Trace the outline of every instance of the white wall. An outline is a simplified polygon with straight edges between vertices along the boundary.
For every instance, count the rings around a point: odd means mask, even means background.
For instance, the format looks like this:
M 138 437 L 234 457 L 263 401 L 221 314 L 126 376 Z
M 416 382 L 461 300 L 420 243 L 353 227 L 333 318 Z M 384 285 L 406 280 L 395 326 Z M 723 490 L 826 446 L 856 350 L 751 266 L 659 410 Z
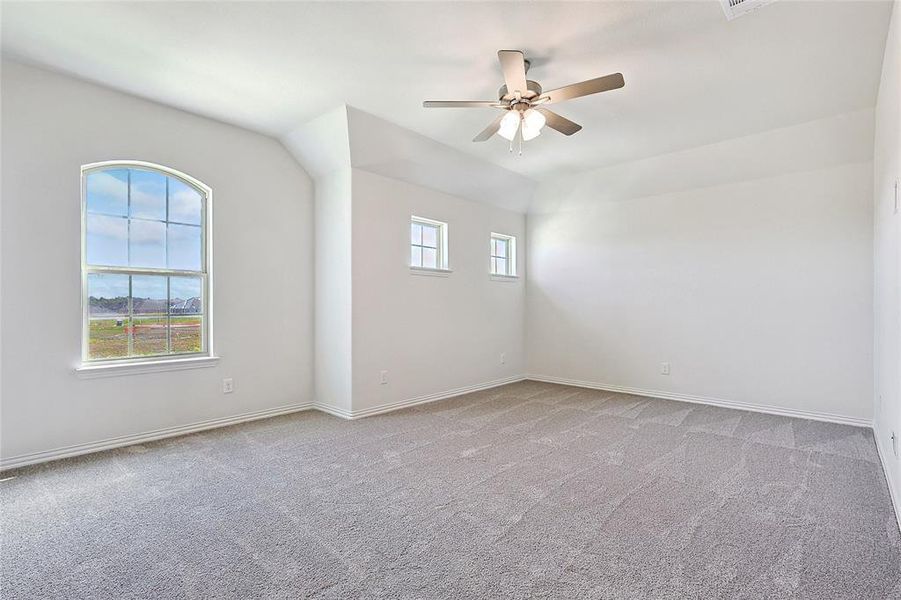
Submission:
M 490 280 L 488 242 L 491 231 L 515 235 L 519 242 L 518 270 L 523 271 L 525 250 L 525 218 L 522 211 L 535 185 L 532 181 L 500 167 L 480 162 L 458 151 L 352 107 L 341 106 L 297 128 L 281 140 L 315 178 L 316 247 L 315 370 L 316 402 L 321 408 L 345 416 L 357 416 L 395 405 L 519 377 L 524 372 L 524 278 L 511 281 Z M 446 277 L 412 275 L 409 266 L 409 222 L 412 214 L 448 222 L 452 274 Z M 380 384 L 380 371 L 388 371 L 388 384 Z
M 892 432 L 901 437 L 901 293 L 901 216 L 894 211 L 894 186 L 901 174 L 901 96 L 899 91 L 901 72 L 901 9 L 895 1 L 886 47 L 876 111 L 874 167 L 875 263 L 875 427 L 877 440 L 881 446 L 886 472 L 894 489 L 895 503 L 901 521 L 901 460 L 893 453 L 891 439 Z
M 272 139 L 46 71 L 4 61 L 2 67 L 2 388 L 2 455 L 5 461 L 15 456 L 304 402 L 312 401 L 313 209 L 311 180 L 279 143 Z M 214 221 L 215 349 L 222 361 L 214 368 L 82 380 L 73 370 L 80 360 L 80 166 L 108 159 L 139 159 L 170 166 L 200 179 L 213 188 Z M 236 392 L 223 396 L 220 383 L 225 376 L 234 378 Z
M 353 170 L 353 378 L 354 412 L 516 376 L 523 374 L 524 278 L 513 281 L 492 280 L 489 275 L 489 240 L 491 231 L 516 236 L 519 244 L 518 272 L 524 271 L 525 215 L 449 195 L 358 169 Z M 411 214 L 448 223 L 449 267 L 453 272 L 445 277 L 413 275 L 409 268 L 409 226 Z M 379 381 L 381 370 L 389 371 L 389 384 L 382 385 Z M 500 364 L 500 353 L 506 353 L 505 364 Z
M 315 396 L 318 404 L 340 410 L 350 410 L 352 401 L 352 285 L 352 184 L 351 171 L 347 167 L 316 178 L 315 201 L 315 358 L 314 364 Z
M 865 420 L 872 417 L 872 111 L 864 111 L 592 172 L 543 185 L 528 218 L 527 352 L 529 373 L 565 379 Z M 659 374 L 660 362 L 672 363 L 669 377 Z
M 342 105 L 298 127 L 282 138 L 282 142 L 295 158 L 314 178 L 314 236 L 315 240 L 314 313 L 314 376 L 315 398 L 319 405 L 342 413 L 351 410 L 352 395 L 351 262 L 352 252 L 351 241 L 352 199 L 350 145 L 347 107 Z

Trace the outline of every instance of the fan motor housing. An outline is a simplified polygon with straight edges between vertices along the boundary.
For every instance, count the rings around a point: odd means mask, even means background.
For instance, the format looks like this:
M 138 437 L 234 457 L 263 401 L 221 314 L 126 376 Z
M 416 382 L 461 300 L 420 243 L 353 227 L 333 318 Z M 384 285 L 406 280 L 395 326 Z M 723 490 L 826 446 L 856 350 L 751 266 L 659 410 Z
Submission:
M 541 85 L 532 80 L 527 80 L 527 91 L 522 92 L 521 97 L 529 100 L 537 97 L 541 95 L 542 89 Z M 504 85 L 500 87 L 498 92 L 499 100 L 504 101 L 514 100 L 514 95 L 507 92 L 507 86 Z

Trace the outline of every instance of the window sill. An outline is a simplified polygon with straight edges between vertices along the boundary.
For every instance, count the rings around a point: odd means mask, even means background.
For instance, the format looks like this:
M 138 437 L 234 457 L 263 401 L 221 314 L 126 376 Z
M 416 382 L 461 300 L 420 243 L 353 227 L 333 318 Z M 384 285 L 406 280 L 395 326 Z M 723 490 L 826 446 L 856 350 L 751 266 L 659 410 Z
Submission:
M 195 357 L 159 360 L 151 360 L 139 362 L 85 363 L 75 369 L 76 373 L 79 377 L 86 378 L 106 377 L 178 370 L 202 368 L 216 366 L 220 357 L 212 356 Z
M 452 271 L 448 269 L 440 269 L 421 267 L 409 267 L 411 275 L 433 276 L 442 277 L 446 277 L 450 275 Z
M 514 275 L 491 274 L 490 279 L 494 281 L 515 282 L 519 280 L 519 276 Z

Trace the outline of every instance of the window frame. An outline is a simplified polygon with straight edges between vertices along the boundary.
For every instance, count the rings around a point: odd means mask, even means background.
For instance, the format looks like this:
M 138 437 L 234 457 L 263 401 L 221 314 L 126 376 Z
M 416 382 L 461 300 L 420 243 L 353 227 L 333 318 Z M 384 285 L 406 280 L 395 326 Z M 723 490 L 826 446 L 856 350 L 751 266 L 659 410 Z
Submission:
M 437 267 L 430 267 L 413 265 L 410 259 L 410 249 L 414 247 L 426 247 L 421 245 L 413 244 L 411 237 L 407 245 L 408 265 L 412 272 L 445 273 L 450 273 L 449 265 L 448 246 L 448 223 L 414 215 L 411 215 L 409 225 L 418 224 L 437 228 L 437 252 L 436 263 Z
M 212 189 L 201 181 L 175 169 L 146 161 L 128 160 L 109 160 L 82 165 L 80 178 L 81 230 L 81 305 L 82 317 L 81 364 L 78 370 L 107 370 L 113 367 L 137 367 L 134 371 L 142 371 L 141 366 L 164 365 L 168 363 L 175 368 L 191 368 L 216 358 L 213 351 L 213 293 L 212 276 L 213 268 L 212 245 Z M 201 208 L 201 271 L 123 266 L 92 266 L 87 263 L 87 177 L 90 173 L 118 168 L 146 170 L 179 180 L 197 190 L 203 196 Z M 147 275 L 175 277 L 200 277 L 203 306 L 201 329 L 201 351 L 158 355 L 105 358 L 90 358 L 90 308 L 88 279 L 94 273 L 136 276 Z M 167 279 L 167 289 L 171 283 Z M 167 320 L 171 317 L 167 310 Z M 167 328 L 167 337 L 171 335 Z
M 517 267 L 516 236 L 494 232 L 491 232 L 489 238 L 489 272 L 492 278 L 504 278 L 509 279 L 518 278 Z M 498 257 L 494 252 L 494 240 L 501 240 L 507 243 L 507 257 Z M 505 258 L 507 265 L 507 273 L 499 273 L 494 271 L 493 264 L 495 258 Z

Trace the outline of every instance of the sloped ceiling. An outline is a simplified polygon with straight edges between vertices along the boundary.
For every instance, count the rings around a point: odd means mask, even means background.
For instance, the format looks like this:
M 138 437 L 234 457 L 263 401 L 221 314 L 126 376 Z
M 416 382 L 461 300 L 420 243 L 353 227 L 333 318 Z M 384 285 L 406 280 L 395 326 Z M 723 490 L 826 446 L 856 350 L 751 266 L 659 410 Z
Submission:
M 517 212 L 526 212 L 537 186 L 535 181 L 489 162 L 484 161 L 355 108 L 343 105 L 301 126 L 282 138 L 282 142 L 308 172 L 318 179 L 339 170 L 360 169 Z
M 100 3 L 6 2 L 2 3 L 2 47 L 5 54 L 174 106 L 279 137 L 345 103 L 477 157 L 538 180 L 565 173 L 621 163 L 874 106 L 891 5 L 889 1 L 779 1 L 728 23 L 717 0 L 684 2 L 504 3 L 184 2 Z M 550 88 L 617 71 L 625 75 L 626 88 L 561 104 L 558 111 L 586 128 L 569 139 L 550 130 L 526 145 L 524 156 L 510 155 L 502 138 L 476 145 L 469 140 L 493 118 L 492 110 L 424 110 L 423 99 L 493 99 L 501 80 L 495 53 L 500 48 L 522 49 L 533 62 L 530 77 Z
M 850 165 L 864 165 L 873 159 L 874 109 L 864 109 L 814 121 L 639 160 L 586 171 L 581 173 L 544 182 L 537 187 L 528 209 L 529 213 L 550 213 L 585 209 L 587 204 L 594 206 L 604 202 L 619 201 L 775 177 L 787 174 Z M 865 188 L 860 190 L 861 202 L 869 201 Z

